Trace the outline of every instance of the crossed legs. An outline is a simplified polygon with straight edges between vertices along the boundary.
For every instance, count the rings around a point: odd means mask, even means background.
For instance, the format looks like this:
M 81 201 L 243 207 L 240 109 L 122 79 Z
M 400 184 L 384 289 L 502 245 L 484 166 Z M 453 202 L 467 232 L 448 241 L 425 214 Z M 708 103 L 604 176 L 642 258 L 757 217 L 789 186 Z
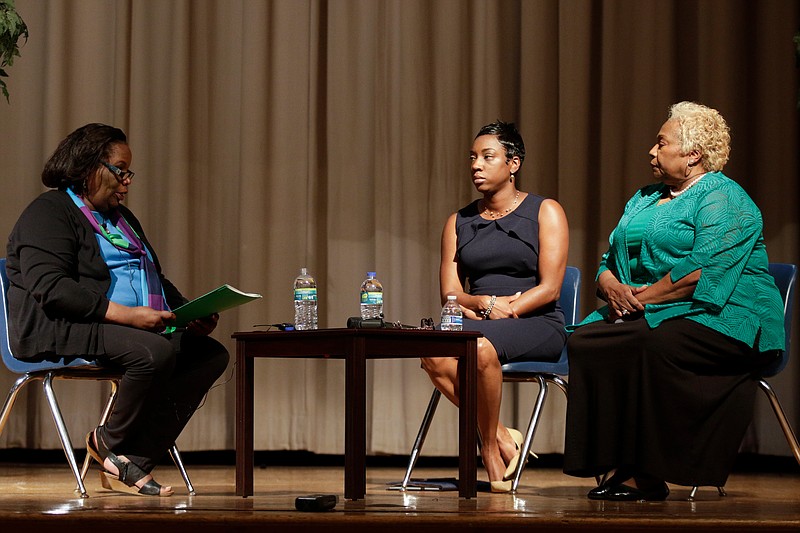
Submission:
M 508 463 L 517 452 L 515 443 L 508 431 L 499 421 L 499 416 L 502 394 L 502 375 L 501 366 L 494 346 L 486 338 L 479 338 L 478 342 L 477 363 L 478 428 L 481 439 L 481 456 L 490 481 L 502 481 Z M 435 387 L 455 405 L 459 406 L 458 379 L 458 360 L 454 358 L 429 358 L 421 358 L 423 368 L 428 374 Z
M 122 463 L 130 462 L 146 474 L 135 483 L 139 488 L 153 478 L 149 473 L 175 441 L 211 386 L 224 371 L 228 362 L 228 353 L 222 345 L 212 338 L 179 332 L 169 338 L 141 330 L 115 325 L 103 325 L 104 355 L 103 362 L 124 369 L 117 400 L 105 426 L 96 429 L 90 440 L 97 451 L 105 449 L 115 454 Z M 117 476 L 120 467 L 101 453 L 99 458 L 108 472 Z M 172 491 L 165 487 L 161 494 Z

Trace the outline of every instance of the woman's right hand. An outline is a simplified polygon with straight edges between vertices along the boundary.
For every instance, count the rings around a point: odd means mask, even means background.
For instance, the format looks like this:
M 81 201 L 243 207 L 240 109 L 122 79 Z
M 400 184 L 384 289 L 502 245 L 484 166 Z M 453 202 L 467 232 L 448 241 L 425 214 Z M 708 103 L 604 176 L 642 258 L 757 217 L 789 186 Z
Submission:
M 129 326 L 144 330 L 155 332 L 161 332 L 168 326 L 170 322 L 175 320 L 175 315 L 169 311 L 159 311 L 146 306 L 129 307 L 113 302 L 109 302 L 109 306 L 106 313 L 105 321 L 110 323 Z
M 491 319 L 518 318 L 518 315 L 511 305 L 511 303 L 518 299 L 522 292 L 518 292 L 510 296 L 498 296 L 488 318 Z
M 610 271 L 606 270 L 600 276 L 598 280 L 598 286 L 605 299 L 608 304 L 609 310 L 609 319 L 614 320 L 639 311 L 643 311 L 644 307 L 636 297 L 637 293 L 641 292 L 644 288 L 622 284 Z
M 130 325 L 137 328 L 154 332 L 161 332 L 176 318 L 173 312 L 167 311 L 160 311 L 144 306 L 131 308 L 131 321 Z

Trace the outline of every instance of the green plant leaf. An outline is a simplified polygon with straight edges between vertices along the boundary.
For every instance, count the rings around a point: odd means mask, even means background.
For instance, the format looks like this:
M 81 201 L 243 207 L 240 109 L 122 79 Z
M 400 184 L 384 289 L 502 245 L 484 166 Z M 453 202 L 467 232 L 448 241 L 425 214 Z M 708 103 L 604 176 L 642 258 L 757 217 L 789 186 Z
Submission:
M 23 38 L 26 42 L 29 35 L 27 26 L 17 12 L 14 4 L 14 0 L 0 0 L 0 77 L 8 77 L 7 73 L 1 67 L 12 66 L 15 57 L 20 57 L 18 45 L 20 39 Z M 0 80 L 0 88 L 8 103 L 9 99 L 9 95 L 5 81 Z

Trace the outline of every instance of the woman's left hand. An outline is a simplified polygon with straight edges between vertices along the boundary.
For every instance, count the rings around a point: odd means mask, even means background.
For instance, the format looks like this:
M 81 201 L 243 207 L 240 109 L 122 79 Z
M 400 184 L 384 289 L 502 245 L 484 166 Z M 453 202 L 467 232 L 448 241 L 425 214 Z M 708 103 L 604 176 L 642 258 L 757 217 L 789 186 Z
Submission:
M 186 325 L 186 331 L 191 334 L 197 336 L 205 336 L 210 334 L 216 328 L 219 317 L 219 313 L 215 313 L 210 316 L 195 320 Z

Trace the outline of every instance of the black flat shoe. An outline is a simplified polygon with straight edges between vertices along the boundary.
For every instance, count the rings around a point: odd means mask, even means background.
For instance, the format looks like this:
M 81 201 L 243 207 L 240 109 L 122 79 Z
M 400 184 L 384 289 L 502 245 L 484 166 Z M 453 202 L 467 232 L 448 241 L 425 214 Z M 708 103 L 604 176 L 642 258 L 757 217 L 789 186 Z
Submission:
M 617 489 L 619 485 L 604 483 L 599 486 L 594 488 L 589 491 L 587 495 L 589 499 L 596 500 L 604 500 L 608 499 L 608 494 L 612 491 Z
M 647 489 L 634 488 L 623 484 L 613 487 L 607 491 L 605 499 L 613 501 L 663 501 L 669 496 L 669 490 L 666 483 L 662 482 Z
M 617 472 L 604 482 L 597 487 L 590 490 L 587 495 L 589 499 L 596 500 L 606 500 L 610 491 L 617 489 L 623 483 L 632 477 L 632 475 L 625 471 L 618 470 Z

